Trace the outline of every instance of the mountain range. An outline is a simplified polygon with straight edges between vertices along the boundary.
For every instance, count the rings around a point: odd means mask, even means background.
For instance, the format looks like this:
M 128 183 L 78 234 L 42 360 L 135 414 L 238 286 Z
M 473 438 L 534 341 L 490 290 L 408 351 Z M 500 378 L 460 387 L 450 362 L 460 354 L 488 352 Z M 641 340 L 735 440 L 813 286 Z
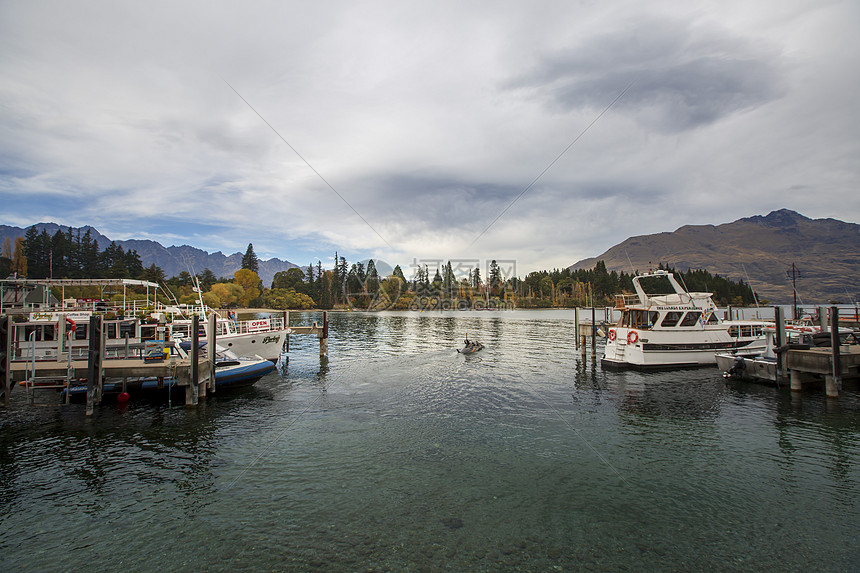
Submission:
M 145 268 L 153 264 L 163 269 L 167 277 L 175 276 L 184 271 L 194 274 L 209 268 L 216 277 L 232 277 L 236 271 L 240 269 L 244 253 L 234 253 L 226 256 L 221 252 L 210 253 L 188 245 L 165 247 L 156 241 L 131 239 L 115 242 L 126 251 L 136 250 Z M 259 261 L 259 274 L 264 285 L 270 286 L 275 273 L 299 266 L 291 262 L 273 258 Z M 25 235 L 26 229 L 15 227 L 0 225 L 0 245 L 8 237 L 13 244 L 16 237 Z M 82 236 L 88 229 L 97 243 L 101 252 L 113 242 L 93 227 L 80 227 Z M 50 223 L 39 223 L 35 225 L 40 234 L 43 229 L 52 237 L 59 229 L 66 233 L 69 227 Z
M 799 303 L 822 304 L 833 302 L 851 303 L 860 299 L 860 225 L 832 219 L 811 219 L 791 210 L 781 209 L 764 216 L 755 216 L 720 225 L 687 225 L 670 232 L 631 237 L 598 256 L 582 260 L 572 265 L 570 269 L 591 268 L 601 259 L 610 271 L 644 271 L 663 263 L 683 272 L 689 269 L 701 269 L 735 280 L 743 280 L 751 285 L 759 297 L 774 303 L 788 304 L 793 300 L 792 272 L 794 276 Z
M 760 297 L 774 303 L 790 303 L 793 297 L 792 268 L 799 302 L 809 304 L 825 304 L 836 301 L 849 304 L 860 299 L 860 225 L 832 219 L 811 219 L 791 210 L 781 209 L 764 216 L 754 216 L 719 225 L 688 225 L 671 232 L 631 237 L 598 256 L 582 260 L 571 266 L 571 270 L 592 268 L 601 259 L 610 271 L 645 271 L 662 263 L 681 271 L 701 269 L 735 280 L 747 281 Z M 115 241 L 125 250 L 136 250 L 144 266 L 154 264 L 162 268 L 169 278 L 183 271 L 198 273 L 207 267 L 218 277 L 230 277 L 241 268 L 242 252 L 226 255 L 220 252 L 210 253 L 188 245 L 166 247 L 152 240 Z M 264 285 L 270 285 L 275 273 L 299 266 L 289 261 L 273 258 L 259 261 L 259 273 Z M 8 237 L 12 243 L 16 237 L 24 236 L 26 229 L 0 225 L 0 245 Z M 102 251 L 111 244 L 111 240 L 90 226 L 81 228 L 82 234 L 88 230 Z M 69 228 L 52 223 L 38 223 L 35 228 L 51 235 Z M 391 272 L 378 268 L 383 277 Z

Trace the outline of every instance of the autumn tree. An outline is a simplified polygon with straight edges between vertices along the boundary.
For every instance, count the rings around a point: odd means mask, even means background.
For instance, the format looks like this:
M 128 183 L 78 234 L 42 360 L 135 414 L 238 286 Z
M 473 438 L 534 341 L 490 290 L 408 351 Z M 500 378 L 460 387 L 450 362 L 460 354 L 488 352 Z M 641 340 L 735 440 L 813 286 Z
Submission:
M 234 275 L 234 283 L 242 287 L 243 293 L 239 300 L 239 306 L 249 306 L 259 298 L 261 293 L 261 281 L 257 273 L 248 269 L 243 268 L 237 271 Z
M 242 286 L 234 282 L 235 283 L 217 283 L 213 285 L 210 292 L 217 296 L 220 302 L 220 307 L 227 307 L 236 306 L 239 302 L 240 298 L 244 296 L 244 290 Z M 206 300 L 204 294 L 204 301 Z

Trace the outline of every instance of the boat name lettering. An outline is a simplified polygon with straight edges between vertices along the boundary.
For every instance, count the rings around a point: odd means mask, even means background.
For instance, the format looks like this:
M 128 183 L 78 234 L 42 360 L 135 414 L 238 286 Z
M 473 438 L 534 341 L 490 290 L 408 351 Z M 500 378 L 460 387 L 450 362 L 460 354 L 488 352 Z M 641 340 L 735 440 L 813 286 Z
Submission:
M 657 310 L 680 311 L 687 310 L 698 310 L 698 307 L 694 306 L 656 306 Z
M 267 336 L 262 340 L 262 344 L 268 344 L 273 342 L 277 343 L 279 339 L 278 338 L 277 336 Z
M 61 313 L 63 312 L 46 312 L 31 312 L 28 319 L 32 322 L 57 322 L 61 316 L 63 316 L 76 322 L 86 322 L 93 313 L 90 311 L 80 311 Z

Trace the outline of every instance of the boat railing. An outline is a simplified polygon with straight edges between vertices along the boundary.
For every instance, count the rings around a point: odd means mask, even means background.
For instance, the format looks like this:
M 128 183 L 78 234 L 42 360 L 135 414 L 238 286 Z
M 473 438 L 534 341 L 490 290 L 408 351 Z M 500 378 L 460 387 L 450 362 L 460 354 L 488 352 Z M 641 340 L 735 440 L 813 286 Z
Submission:
M 286 327 L 282 316 L 268 316 L 270 317 L 260 319 L 235 321 L 234 324 L 235 329 L 238 334 L 245 334 L 257 332 L 265 332 L 275 330 L 280 330 Z
M 615 296 L 615 310 L 622 310 L 630 306 L 636 305 L 640 303 L 639 296 L 635 294 L 619 294 Z

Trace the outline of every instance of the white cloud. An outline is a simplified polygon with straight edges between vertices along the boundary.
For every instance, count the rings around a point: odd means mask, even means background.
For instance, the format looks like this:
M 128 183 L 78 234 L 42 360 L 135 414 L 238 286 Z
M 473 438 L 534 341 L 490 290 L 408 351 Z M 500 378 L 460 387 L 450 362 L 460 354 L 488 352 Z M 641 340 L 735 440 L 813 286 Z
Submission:
M 310 4 L 290 2 L 112 3 L 5 3 L 0 6 L 0 193 L 7 225 L 50 219 L 76 225 L 91 224 L 116 237 L 155 237 L 234 253 L 253 241 L 259 253 L 290 259 L 292 252 L 328 257 L 333 249 L 408 263 L 413 258 L 470 256 L 517 259 L 521 270 L 567 265 L 598 253 L 632 235 L 671 230 L 687 223 L 719 223 L 788 206 L 809 216 L 857 220 L 858 132 L 855 70 L 860 62 L 855 26 L 859 8 L 844 3 L 776 2 L 614 3 L 589 6 L 565 2 L 501 2 L 410 4 L 391 2 L 351 3 L 331 1 Z M 633 78 L 636 84 L 466 253 L 461 253 Z M 393 251 L 316 175 L 307 162 L 394 247 Z M 223 81 L 227 80 L 304 159 L 299 158 Z

